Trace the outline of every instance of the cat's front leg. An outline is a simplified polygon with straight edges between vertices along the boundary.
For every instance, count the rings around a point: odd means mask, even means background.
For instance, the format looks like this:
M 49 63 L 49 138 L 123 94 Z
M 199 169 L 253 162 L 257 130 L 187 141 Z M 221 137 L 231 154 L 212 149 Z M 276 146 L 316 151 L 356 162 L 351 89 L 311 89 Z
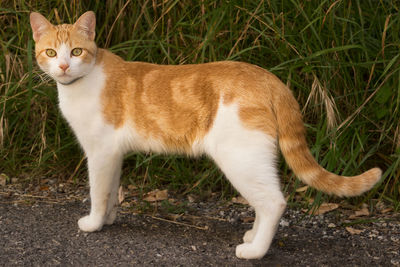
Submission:
M 89 215 L 81 218 L 78 222 L 79 227 L 82 231 L 91 232 L 100 230 L 104 224 L 112 224 L 116 216 L 117 197 L 122 160 L 122 155 L 117 154 L 113 154 L 108 151 L 102 151 L 88 156 L 89 181 L 90 187 L 91 210 Z

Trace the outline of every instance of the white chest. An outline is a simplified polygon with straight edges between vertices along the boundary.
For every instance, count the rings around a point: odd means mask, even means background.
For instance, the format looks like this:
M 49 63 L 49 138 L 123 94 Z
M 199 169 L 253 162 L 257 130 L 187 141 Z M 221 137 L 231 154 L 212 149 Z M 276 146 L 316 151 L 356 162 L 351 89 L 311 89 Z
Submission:
M 85 151 L 87 153 L 95 149 L 97 143 L 103 139 L 112 130 L 112 126 L 106 124 L 103 118 L 102 112 L 101 93 L 105 85 L 105 74 L 104 74 L 101 66 L 95 66 L 93 70 L 86 76 L 72 84 L 66 85 L 58 84 L 59 105 L 62 113 L 72 128 Z

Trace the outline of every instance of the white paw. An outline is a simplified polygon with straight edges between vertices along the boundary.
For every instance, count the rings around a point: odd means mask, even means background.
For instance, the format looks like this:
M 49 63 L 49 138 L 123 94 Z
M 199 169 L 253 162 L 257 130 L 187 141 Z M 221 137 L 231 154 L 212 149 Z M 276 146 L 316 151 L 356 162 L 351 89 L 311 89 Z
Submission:
M 117 214 L 117 209 L 115 208 L 111 210 L 107 216 L 104 223 L 108 225 L 109 225 L 113 224 L 116 218 Z
M 253 241 L 255 234 L 255 233 L 254 229 L 250 229 L 252 230 L 249 230 L 245 233 L 243 237 L 243 241 L 246 243 L 251 243 Z
M 245 243 L 238 245 L 236 248 L 236 255 L 238 258 L 247 259 L 259 259 L 263 257 L 266 254 L 267 250 L 265 250 L 254 244 L 250 243 Z
M 91 232 L 101 230 L 102 226 L 103 226 L 103 222 L 101 219 L 93 217 L 94 216 L 87 216 L 83 217 L 78 220 L 78 225 L 80 229 L 81 230 L 85 232 Z

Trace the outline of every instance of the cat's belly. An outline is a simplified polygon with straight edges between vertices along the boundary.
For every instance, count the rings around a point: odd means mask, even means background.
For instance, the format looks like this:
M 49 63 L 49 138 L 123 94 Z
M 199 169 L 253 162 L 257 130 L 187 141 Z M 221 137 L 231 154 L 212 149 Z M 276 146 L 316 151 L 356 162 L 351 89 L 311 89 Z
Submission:
M 184 154 L 192 156 L 196 156 L 200 155 L 204 153 L 204 147 L 203 140 L 195 139 L 191 144 L 175 142 L 173 144 L 165 142 L 165 134 L 163 137 L 157 136 L 145 135 L 141 134 L 136 130 L 132 124 L 127 124 L 117 130 L 118 141 L 121 150 L 125 153 L 133 151 L 161 153 L 165 154 L 165 153 L 169 154 L 173 153 Z

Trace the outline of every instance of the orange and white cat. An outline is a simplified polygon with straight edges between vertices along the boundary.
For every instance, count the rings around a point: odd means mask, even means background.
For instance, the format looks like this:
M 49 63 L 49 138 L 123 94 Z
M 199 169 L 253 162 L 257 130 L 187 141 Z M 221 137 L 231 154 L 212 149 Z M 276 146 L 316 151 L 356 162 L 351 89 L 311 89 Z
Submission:
M 286 205 L 285 199 L 281 191 L 276 165 L 278 144 L 289 166 L 302 181 L 322 191 L 340 196 L 356 196 L 370 189 L 381 178 L 381 170 L 377 167 L 355 177 L 338 176 L 325 170 L 313 158 L 306 144 L 305 133 L 299 106 L 291 92 L 276 76 L 259 67 L 241 62 L 221 62 L 193 65 L 166 66 L 139 62 L 127 62 L 108 51 L 97 47 L 94 41 L 95 33 L 95 14 L 90 11 L 85 13 L 73 24 L 53 25 L 38 13 L 31 13 L 30 20 L 33 33 L 37 61 L 41 69 L 57 82 L 60 109 L 76 135 L 87 157 L 89 174 L 91 205 L 90 214 L 80 219 L 78 223 L 80 230 L 90 232 L 100 230 L 104 224 L 112 224 L 116 218 L 117 194 L 124 154 L 130 151 L 169 153 L 183 153 L 189 155 L 205 154 L 212 158 L 233 185 L 255 210 L 256 216 L 253 228 L 244 234 L 244 243 L 236 247 L 236 257 L 248 259 L 263 257 L 269 248 L 279 221 Z

